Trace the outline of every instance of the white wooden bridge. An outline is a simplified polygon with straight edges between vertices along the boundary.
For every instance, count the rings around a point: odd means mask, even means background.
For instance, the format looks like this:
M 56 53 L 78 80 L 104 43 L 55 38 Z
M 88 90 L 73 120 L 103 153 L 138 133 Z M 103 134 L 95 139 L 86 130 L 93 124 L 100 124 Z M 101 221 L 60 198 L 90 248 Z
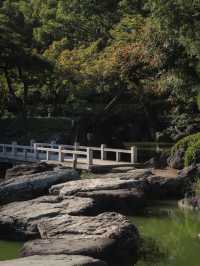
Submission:
M 120 149 L 114 149 L 106 147 L 103 143 L 100 147 L 94 147 L 80 146 L 77 142 L 73 145 L 63 145 L 52 143 L 32 143 L 28 146 L 18 145 L 15 141 L 11 144 L 0 144 L 0 161 L 23 162 L 45 162 L 57 164 L 62 164 L 62 165 L 79 169 L 88 169 L 108 167 L 129 166 L 134 166 L 137 162 L 137 148 L 132 146 L 130 150 Z M 125 157 L 123 154 L 127 154 Z M 121 159 L 124 156 L 125 158 Z

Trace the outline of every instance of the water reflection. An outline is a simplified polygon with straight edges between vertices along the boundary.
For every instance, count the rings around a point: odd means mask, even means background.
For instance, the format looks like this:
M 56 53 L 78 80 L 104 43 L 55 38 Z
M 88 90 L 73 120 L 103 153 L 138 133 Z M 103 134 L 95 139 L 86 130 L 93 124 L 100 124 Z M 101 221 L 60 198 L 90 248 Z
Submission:
M 144 242 L 140 252 L 140 260 L 136 266 L 200 266 L 200 240 L 198 236 L 200 232 L 200 214 L 192 212 L 183 212 L 178 209 L 176 202 L 164 202 L 158 205 L 153 205 L 153 207 L 147 209 L 143 215 L 131 219 L 138 227 L 140 232 L 143 236 Z

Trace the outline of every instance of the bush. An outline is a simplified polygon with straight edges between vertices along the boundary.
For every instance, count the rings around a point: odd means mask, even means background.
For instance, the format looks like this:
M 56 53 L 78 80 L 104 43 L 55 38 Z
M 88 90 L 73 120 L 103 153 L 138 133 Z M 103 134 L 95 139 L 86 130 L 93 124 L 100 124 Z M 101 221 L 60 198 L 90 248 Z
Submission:
M 185 153 L 184 161 L 184 165 L 187 166 L 192 165 L 190 164 L 195 164 L 200 162 L 200 139 L 199 141 L 194 143 L 190 146 L 187 149 Z
M 174 146 L 171 151 L 171 156 L 174 156 L 177 151 L 181 149 L 184 150 L 183 161 L 184 159 L 184 165 L 187 166 L 191 165 L 192 163 L 196 163 L 200 162 L 200 133 L 198 133 L 196 134 L 190 135 L 178 141 Z
M 199 141 L 200 141 L 200 133 L 198 133 L 196 134 L 190 135 L 186 137 L 185 137 L 177 142 L 173 147 L 171 151 L 171 155 L 173 156 L 177 150 L 182 149 L 184 149 L 186 151 L 188 147 L 189 147 L 195 143 Z

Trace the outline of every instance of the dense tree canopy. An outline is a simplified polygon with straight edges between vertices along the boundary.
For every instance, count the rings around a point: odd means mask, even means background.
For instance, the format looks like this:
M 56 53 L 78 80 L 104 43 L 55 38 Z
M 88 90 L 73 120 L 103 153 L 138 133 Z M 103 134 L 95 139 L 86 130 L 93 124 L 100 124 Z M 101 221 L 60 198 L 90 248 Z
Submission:
M 22 115 L 25 119 L 29 116 L 46 116 L 49 111 L 54 116 L 67 116 L 78 121 L 78 131 L 89 131 L 103 135 L 106 127 L 113 132 L 115 138 L 127 140 L 155 139 L 158 135 L 170 140 L 197 130 L 199 113 L 198 109 L 200 90 L 200 2 L 191 0 L 161 0 L 83 0 L 5 0 L 0 2 L 0 116 L 18 116 Z

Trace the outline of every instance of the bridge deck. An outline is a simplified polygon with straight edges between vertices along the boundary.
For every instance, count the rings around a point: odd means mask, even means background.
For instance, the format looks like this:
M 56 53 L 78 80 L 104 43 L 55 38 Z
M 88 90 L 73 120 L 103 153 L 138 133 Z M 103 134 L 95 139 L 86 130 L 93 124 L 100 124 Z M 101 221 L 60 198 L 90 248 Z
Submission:
M 76 167 L 77 169 L 88 170 L 108 168 L 112 168 L 126 166 L 136 166 L 139 164 L 134 164 L 127 162 L 117 162 L 109 160 L 105 160 L 103 161 L 99 159 L 93 159 L 93 165 L 90 165 L 90 167 L 88 167 L 87 160 L 85 159 L 79 159 Z M 69 158 L 70 159 L 66 159 L 62 162 L 61 162 L 54 160 L 48 160 L 48 161 L 44 159 L 44 160 L 26 159 L 26 160 L 22 157 L 7 156 L 6 158 L 0 155 L 0 161 L 3 162 L 23 163 L 30 162 L 30 163 L 39 162 L 45 162 L 49 164 L 52 164 L 61 165 L 65 167 L 69 167 L 72 168 L 73 166 L 73 159 Z

